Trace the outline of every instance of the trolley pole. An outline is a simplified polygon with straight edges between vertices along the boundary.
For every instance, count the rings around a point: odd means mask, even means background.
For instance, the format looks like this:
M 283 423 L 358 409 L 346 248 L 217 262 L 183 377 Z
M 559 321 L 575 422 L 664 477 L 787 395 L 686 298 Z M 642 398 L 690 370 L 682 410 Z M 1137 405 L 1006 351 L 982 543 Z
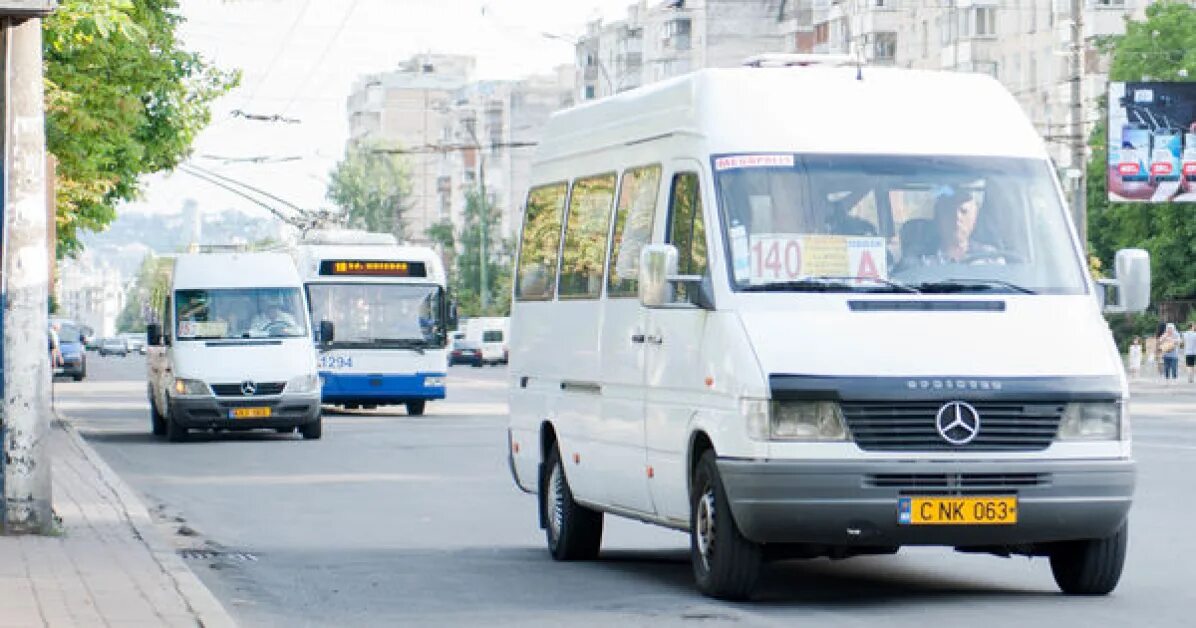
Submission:
M 50 419 L 47 335 L 48 281 L 46 155 L 43 92 L 41 19 L 34 17 L 4 17 L 0 11 L 4 32 L 4 111 L 3 330 L 3 529 L 6 534 L 43 533 L 52 530 L 50 457 L 46 445 Z

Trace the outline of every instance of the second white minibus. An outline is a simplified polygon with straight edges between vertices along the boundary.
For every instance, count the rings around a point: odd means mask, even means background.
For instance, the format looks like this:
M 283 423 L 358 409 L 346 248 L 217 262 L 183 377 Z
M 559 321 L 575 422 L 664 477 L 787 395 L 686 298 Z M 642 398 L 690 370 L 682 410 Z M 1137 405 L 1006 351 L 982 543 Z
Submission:
M 1134 477 L 1124 373 L 1046 147 L 1016 101 L 996 80 L 979 74 L 816 66 L 706 69 L 557 113 L 550 119 L 534 163 L 518 251 L 510 334 L 510 463 L 517 486 L 539 495 L 538 508 L 550 552 L 558 560 L 592 559 L 599 555 L 604 514 L 624 516 L 688 532 L 696 585 L 708 596 L 749 598 L 763 560 L 892 553 L 907 545 L 947 546 L 970 552 L 1046 557 L 1062 592 L 1101 595 L 1116 587 L 1124 561 Z M 1118 257 L 1121 305 L 1128 310 L 1145 308 L 1150 265 L 1143 251 L 1124 251 Z

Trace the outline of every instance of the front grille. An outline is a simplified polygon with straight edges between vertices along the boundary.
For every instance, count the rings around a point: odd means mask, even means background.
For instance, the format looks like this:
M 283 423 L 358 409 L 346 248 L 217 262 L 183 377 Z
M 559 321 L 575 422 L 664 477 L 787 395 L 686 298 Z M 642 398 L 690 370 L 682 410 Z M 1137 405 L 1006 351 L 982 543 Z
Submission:
M 282 393 L 285 387 L 285 382 L 264 382 L 260 383 L 256 383 L 256 392 L 252 395 L 243 395 L 240 383 L 230 384 L 212 384 L 211 387 L 216 396 L 225 397 L 237 397 L 277 395 Z
M 965 445 L 954 445 L 946 441 L 938 432 L 934 419 L 943 402 L 842 402 L 841 407 L 849 430 L 858 446 L 867 451 L 1036 451 L 1044 449 L 1054 440 L 1064 409 L 1064 403 L 977 402 L 971 404 L 980 415 L 981 423 L 979 432 L 973 440 Z
M 1019 489 L 1045 486 L 1051 484 L 1051 475 L 1046 473 L 972 473 L 950 474 L 870 474 L 865 477 L 865 486 L 869 488 L 897 488 L 901 494 L 932 495 L 951 495 L 1015 493 Z

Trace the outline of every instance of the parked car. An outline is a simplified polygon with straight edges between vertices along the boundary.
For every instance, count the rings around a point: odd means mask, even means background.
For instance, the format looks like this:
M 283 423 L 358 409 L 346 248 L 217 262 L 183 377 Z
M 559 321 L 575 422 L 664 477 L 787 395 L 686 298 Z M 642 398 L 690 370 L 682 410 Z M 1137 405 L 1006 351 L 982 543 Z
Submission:
M 125 339 L 117 337 L 104 338 L 100 342 L 98 351 L 101 356 L 115 355 L 127 356 L 129 352 L 129 348 Z
M 477 367 L 482 367 L 482 351 L 480 343 L 471 340 L 457 339 L 453 341 L 448 360 L 450 366 L 457 364 L 468 364 Z
M 70 376 L 76 381 L 82 381 L 86 376 L 86 359 L 83 341 L 83 334 L 78 326 L 72 321 L 61 320 L 59 321 L 52 321 L 52 325 L 57 325 L 59 348 L 62 358 L 62 364 L 52 364 L 54 376 Z

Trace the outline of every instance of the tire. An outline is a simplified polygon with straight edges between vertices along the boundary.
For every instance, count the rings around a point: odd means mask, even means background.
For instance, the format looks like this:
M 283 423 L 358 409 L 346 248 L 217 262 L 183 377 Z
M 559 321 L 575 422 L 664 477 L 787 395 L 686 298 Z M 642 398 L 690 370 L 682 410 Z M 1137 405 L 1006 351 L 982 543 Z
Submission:
M 189 429 L 180 425 L 168 416 L 165 419 L 166 435 L 169 441 L 177 443 L 187 441 L 189 436 Z
M 1128 522 L 1109 538 L 1056 543 L 1050 550 L 1050 562 L 1054 579 L 1062 592 L 1069 595 L 1106 595 L 1116 588 L 1122 572 L 1127 552 Z
M 714 451 L 708 449 L 700 458 L 694 473 L 691 489 L 691 555 L 694 575 L 698 590 L 708 596 L 725 600 L 745 600 L 751 595 L 760 573 L 762 561 L 761 547 L 742 536 L 734 520 L 724 488 L 718 473 Z
M 158 410 L 152 394 L 149 397 L 151 421 L 151 431 L 154 436 L 162 436 L 167 434 L 167 423 L 168 419 L 161 414 Z
M 575 502 L 564 471 L 558 449 L 554 444 L 544 465 L 540 483 L 539 500 L 548 548 L 553 558 L 559 561 L 592 560 L 598 557 L 603 529 L 603 513 L 590 509 Z
M 405 402 L 406 409 L 409 416 L 421 416 L 425 413 L 426 401 L 424 400 L 420 400 L 418 401 L 411 401 Z
M 317 440 L 322 438 L 322 417 L 318 417 L 315 421 L 299 426 L 299 431 L 304 440 Z

